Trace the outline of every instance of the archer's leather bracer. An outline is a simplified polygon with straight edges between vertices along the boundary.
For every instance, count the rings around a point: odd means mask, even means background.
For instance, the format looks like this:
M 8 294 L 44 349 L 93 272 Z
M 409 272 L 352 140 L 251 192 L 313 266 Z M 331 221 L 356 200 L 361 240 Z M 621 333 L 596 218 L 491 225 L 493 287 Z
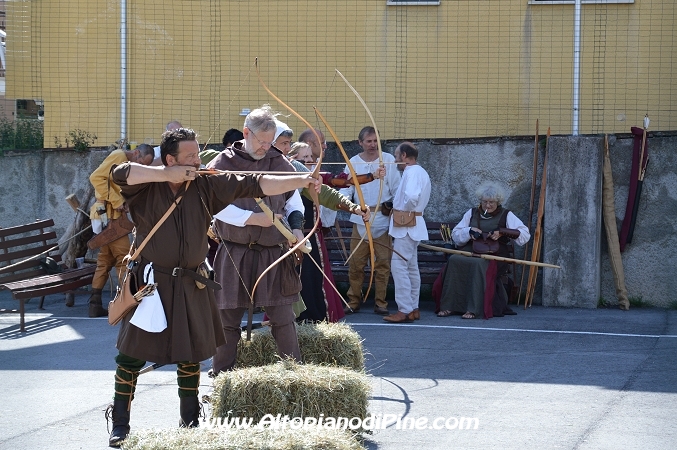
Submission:
M 501 236 L 505 236 L 510 238 L 511 239 L 515 239 L 519 238 L 520 234 L 520 231 L 516 229 L 503 228 L 499 228 L 498 230 Z

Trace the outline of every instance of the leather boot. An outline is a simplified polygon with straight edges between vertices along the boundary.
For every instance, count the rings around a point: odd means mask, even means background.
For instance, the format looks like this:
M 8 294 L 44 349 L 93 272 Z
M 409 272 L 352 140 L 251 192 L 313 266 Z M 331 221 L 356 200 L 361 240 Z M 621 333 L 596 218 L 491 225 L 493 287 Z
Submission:
M 199 398 L 196 396 L 189 397 L 180 397 L 180 414 L 181 418 L 179 422 L 179 426 L 182 427 L 194 428 L 199 426 L 199 419 L 200 407 Z
M 130 432 L 130 428 L 129 424 L 130 420 L 130 412 L 128 409 L 129 404 L 128 400 L 114 400 L 113 404 L 108 408 L 112 411 L 111 415 L 113 427 L 109 439 L 109 447 L 115 448 L 120 447 L 124 440 Z
M 107 309 L 103 308 L 102 303 L 102 289 L 92 289 L 92 294 L 89 299 L 89 317 L 92 318 L 100 317 L 104 317 L 108 315 Z

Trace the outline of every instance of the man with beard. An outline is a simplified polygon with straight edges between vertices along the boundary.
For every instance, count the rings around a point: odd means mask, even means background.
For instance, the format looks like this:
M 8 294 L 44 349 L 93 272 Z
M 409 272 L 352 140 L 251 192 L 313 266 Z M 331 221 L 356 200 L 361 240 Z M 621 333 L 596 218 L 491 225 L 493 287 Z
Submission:
M 218 348 L 213 360 L 213 374 L 232 369 L 237 358 L 237 345 L 240 339 L 242 318 L 252 303 L 254 307 L 263 307 L 269 319 L 279 355 L 301 361 L 301 356 L 296 333 L 295 320 L 292 304 L 298 300 L 302 284 L 295 269 L 295 256 L 291 255 L 267 273 L 258 286 L 253 299 L 251 293 L 256 280 L 275 261 L 289 249 L 289 243 L 279 230 L 275 228 L 255 200 L 241 198 L 217 215 L 212 229 L 220 241 L 214 262 L 214 268 L 217 282 L 222 282 L 223 289 L 215 294 L 226 339 L 226 343 Z M 245 119 L 243 131 L 244 139 L 227 148 L 207 166 L 214 169 L 272 172 L 296 172 L 281 152 L 271 146 L 276 137 L 275 114 L 267 104 L 250 112 Z M 279 217 L 286 217 L 291 229 L 297 238 L 302 238 L 304 208 L 298 191 L 268 197 L 263 200 L 271 211 Z
M 176 207 L 145 244 L 131 271 L 138 284 L 142 284 L 145 269 L 151 264 L 168 327 L 160 332 L 148 332 L 130 323 L 133 314 L 129 314 L 122 320 L 117 343 L 118 351 L 114 401 L 112 408 L 113 429 L 109 439 L 109 446 L 119 447 L 129 432 L 130 409 L 139 372 L 147 361 L 163 364 L 177 364 L 177 381 L 179 388 L 181 426 L 197 426 L 200 407 L 198 397 L 200 362 L 212 356 L 225 341 L 212 290 L 215 284 L 197 272 L 207 253 L 207 232 L 212 216 L 237 199 L 248 197 L 275 196 L 302 187 L 314 187 L 319 191 L 320 183 L 307 175 L 285 176 L 224 174 L 209 176 L 196 176 L 196 169 L 200 167 L 199 148 L 194 130 L 180 128 L 163 134 L 161 145 L 162 167 L 125 163 L 113 167 L 111 180 L 119 186 L 137 229 L 137 246 L 145 240 L 173 203 Z

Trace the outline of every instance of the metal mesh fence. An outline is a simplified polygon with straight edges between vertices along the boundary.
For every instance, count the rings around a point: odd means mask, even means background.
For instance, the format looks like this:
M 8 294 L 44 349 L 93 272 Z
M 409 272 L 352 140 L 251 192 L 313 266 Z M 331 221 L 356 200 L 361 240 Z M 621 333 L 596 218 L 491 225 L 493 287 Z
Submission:
M 309 1 L 305 0 L 170 0 L 160 3 L 143 0 L 116 2 L 100 0 L 7 0 L 7 97 L 43 100 L 45 115 L 45 145 L 77 128 L 96 133 L 102 146 L 124 135 L 133 141 L 158 141 L 166 123 L 175 118 L 216 143 L 227 128 L 243 126 L 241 112 L 268 102 L 281 111 L 285 110 L 263 91 L 254 71 L 254 60 L 258 57 L 264 80 L 272 90 L 311 122 L 321 127 L 312 110 L 315 105 L 329 120 L 342 140 L 354 140 L 361 127 L 369 123 L 367 113 L 334 70 L 338 68 L 362 95 L 372 111 L 383 139 L 404 139 L 529 135 L 537 118 L 555 134 L 572 133 L 574 34 L 574 5 L 522 0 L 441 0 L 438 5 L 389 5 L 386 0 Z M 674 41 L 677 6 L 673 0 L 637 0 L 633 3 L 600 2 L 583 4 L 581 21 L 580 134 L 626 132 L 649 113 L 653 130 L 677 130 L 677 82 L 672 72 L 677 62 Z M 288 124 L 300 132 L 306 126 L 291 116 Z M 124 44 L 126 60 L 120 56 Z

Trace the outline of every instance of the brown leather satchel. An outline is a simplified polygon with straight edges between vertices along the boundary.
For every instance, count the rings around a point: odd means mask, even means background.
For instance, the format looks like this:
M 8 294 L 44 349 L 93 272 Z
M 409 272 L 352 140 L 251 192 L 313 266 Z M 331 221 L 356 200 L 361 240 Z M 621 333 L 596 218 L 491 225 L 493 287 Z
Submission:
M 393 225 L 396 227 L 412 227 L 416 225 L 416 217 L 422 215 L 422 212 L 407 211 L 403 211 L 392 209 Z
M 132 260 L 125 271 L 120 283 L 121 286 L 118 286 L 115 298 L 109 303 L 108 310 L 108 321 L 110 325 L 117 325 L 133 308 L 139 304 L 142 299 L 142 297 L 138 299 L 132 293 L 131 283 L 134 276 L 131 270 Z
M 390 216 L 392 212 L 393 207 L 393 203 L 391 202 L 383 202 L 380 209 L 381 213 L 386 216 Z
M 473 240 L 472 245 L 473 253 L 480 254 L 494 254 L 499 252 L 500 246 L 499 242 L 488 237 L 488 233 L 482 233 L 482 237 L 478 239 Z
M 92 250 L 99 248 L 131 233 L 134 228 L 134 223 L 130 221 L 126 212 L 123 212 L 121 216 L 118 219 L 110 220 L 107 227 L 100 233 L 93 236 L 87 243 L 88 248 Z
M 168 217 L 176 207 L 183 197 L 183 195 L 175 200 L 170 206 L 164 215 L 152 229 L 137 249 L 130 255 L 128 254 L 124 259 L 126 268 L 124 273 L 118 273 L 119 280 L 121 280 L 116 292 L 115 298 L 109 302 L 108 311 L 108 321 L 110 325 L 116 325 L 126 317 L 129 312 L 140 303 L 144 296 L 151 294 L 153 292 L 143 293 L 145 286 L 139 288 L 136 282 L 133 290 L 131 285 L 135 278 L 132 272 L 132 269 L 136 260 L 151 237 Z M 188 181 L 185 190 L 187 191 L 191 181 Z M 133 244 L 130 250 L 130 254 L 133 248 Z M 131 293 L 134 289 L 135 294 Z

